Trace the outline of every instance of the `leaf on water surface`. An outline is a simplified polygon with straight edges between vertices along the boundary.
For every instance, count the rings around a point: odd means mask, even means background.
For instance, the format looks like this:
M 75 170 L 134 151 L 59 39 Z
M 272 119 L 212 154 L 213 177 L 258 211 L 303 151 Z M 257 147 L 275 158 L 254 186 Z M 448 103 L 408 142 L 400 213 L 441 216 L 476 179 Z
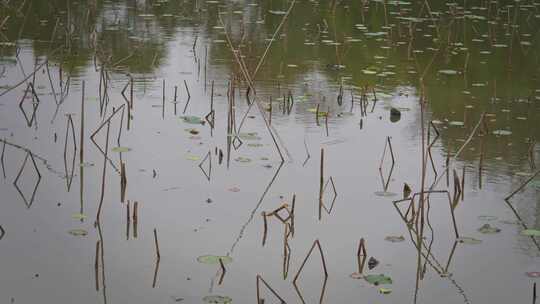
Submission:
M 385 240 L 393 243 L 401 242 L 405 241 L 405 237 L 401 235 L 399 236 L 387 236 L 386 235 Z
M 185 131 L 191 134 L 195 135 L 199 134 L 199 131 L 197 129 L 191 128 L 187 128 L 189 129 L 185 129 Z
M 184 300 L 184 298 L 180 297 L 171 296 L 171 299 L 175 302 L 180 302 Z
M 310 108 L 306 110 L 308 111 L 306 112 L 316 113 L 317 111 L 317 109 L 315 108 Z M 319 114 L 317 115 L 322 116 L 324 116 L 322 117 L 326 116 L 327 112 L 323 111 L 320 111 L 319 109 Z
M 246 163 L 251 162 L 251 159 L 246 157 L 238 156 L 240 157 L 235 158 L 235 161 L 243 163 Z
M 376 286 L 381 285 L 392 284 L 392 279 L 389 277 L 383 274 L 378 274 L 380 275 L 366 275 L 364 278 L 366 281 Z
M 268 11 L 270 14 L 277 15 L 285 15 L 286 13 L 286 11 L 276 10 L 270 10 Z
M 482 243 L 482 240 L 477 239 L 470 237 L 461 237 L 456 240 L 459 242 L 465 244 L 474 245 Z
M 485 224 L 479 228 L 478 231 L 484 234 L 495 234 L 500 232 L 501 231 L 499 228 L 491 226 L 490 224 Z
M 196 161 L 200 160 L 200 157 L 198 156 L 192 155 L 188 155 L 186 158 L 187 160 Z
M 261 140 L 261 137 L 259 137 L 257 132 L 249 132 L 247 133 L 239 133 L 238 136 L 240 139 L 245 140 Z
M 495 130 L 492 132 L 494 135 L 503 136 L 507 136 L 512 134 L 512 132 L 508 130 Z
M 230 303 L 232 302 L 232 298 L 226 296 L 213 295 L 209 296 L 205 296 L 202 300 L 206 303 L 213 304 L 225 304 Z
M 392 290 L 388 288 L 384 288 L 382 286 L 379 290 L 380 293 L 383 294 L 389 294 L 393 291 Z
M 383 197 L 389 197 L 396 196 L 397 194 L 392 192 L 386 191 L 378 191 L 373 193 L 375 194 L 375 195 Z
M 448 123 L 450 124 L 448 125 L 453 126 L 464 126 L 464 122 L 462 121 L 452 121 Z
M 521 231 L 521 235 L 527 236 L 540 237 L 540 230 L 532 229 L 526 229 Z
M 479 218 L 477 219 L 481 220 L 490 221 L 499 219 L 495 216 L 485 215 L 481 215 L 477 217 Z
M 445 69 L 441 70 L 439 70 L 438 73 L 443 75 L 454 76 L 452 75 L 457 75 L 460 73 L 457 70 Z
M 205 123 L 203 119 L 197 116 L 181 116 L 180 118 L 185 122 L 191 124 L 203 124 Z
M 131 149 L 127 147 L 113 147 L 111 150 L 114 152 L 119 153 L 123 153 L 131 151 Z
M 85 215 L 80 213 L 76 213 L 72 215 L 72 218 L 78 220 L 86 219 L 88 217 Z
M 70 234 L 76 236 L 85 236 L 89 233 L 85 230 L 83 229 L 72 229 L 67 232 Z
M 366 75 L 376 75 L 377 73 L 377 71 L 365 69 L 361 71 L 363 72 L 362 73 Z
M 204 255 L 198 257 L 197 260 L 199 263 L 211 265 L 219 264 L 219 263 L 220 258 L 223 263 L 224 264 L 228 264 L 232 262 L 232 258 L 228 256 L 207 255 Z

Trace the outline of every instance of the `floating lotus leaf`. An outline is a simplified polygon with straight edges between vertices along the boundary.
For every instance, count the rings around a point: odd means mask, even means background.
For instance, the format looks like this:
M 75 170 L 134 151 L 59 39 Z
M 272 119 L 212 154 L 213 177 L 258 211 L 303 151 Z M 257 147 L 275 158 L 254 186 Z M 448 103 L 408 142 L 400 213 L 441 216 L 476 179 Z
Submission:
M 477 219 L 481 220 L 490 221 L 499 219 L 495 216 L 485 215 L 481 215 L 477 217 L 479 218 Z
M 188 155 L 186 158 L 187 160 L 196 161 L 200 160 L 200 157 L 198 156 L 192 155 Z
M 401 242 L 405 241 L 405 237 L 403 236 L 388 236 L 384 238 L 386 239 L 384 240 L 395 243 L 397 242 Z
M 246 157 L 238 156 L 240 157 L 235 158 L 235 161 L 245 163 L 251 162 L 251 159 Z
M 286 13 L 286 11 L 274 10 L 270 10 L 268 11 L 270 14 L 277 15 L 285 15 Z
M 479 228 L 478 231 L 484 234 L 495 234 L 500 232 L 501 231 L 499 228 L 491 226 L 490 224 L 485 224 Z
M 74 219 L 80 220 L 85 219 L 86 219 L 87 216 L 83 214 L 79 213 L 75 213 L 77 214 L 73 214 L 72 217 Z
M 383 274 L 378 274 L 380 275 L 367 275 L 364 277 L 366 281 L 376 286 L 381 285 L 392 284 L 392 279 L 389 277 Z
M 448 125 L 453 126 L 464 126 L 464 122 L 462 121 L 452 121 L 448 123 L 450 124 Z
M 214 304 L 224 304 L 231 303 L 232 301 L 231 297 L 215 295 L 210 295 L 212 296 L 206 296 L 202 299 L 205 303 Z
M 507 136 L 512 134 L 512 132 L 508 130 L 495 130 L 492 132 L 494 135 L 503 136 Z
M 441 74 L 451 76 L 460 74 L 459 73 L 459 72 L 455 70 L 447 69 L 442 69 L 444 70 L 439 70 L 438 73 Z
M 377 74 L 377 71 L 365 69 L 361 71 L 363 72 L 362 73 L 366 75 L 373 75 Z
M 397 194 L 392 192 L 386 191 L 378 191 L 374 193 L 375 195 L 383 197 L 392 197 L 397 195 Z
M 181 116 L 181 119 L 185 122 L 191 124 L 204 124 L 204 120 L 202 118 L 195 116 Z
M 379 290 L 380 293 L 383 294 L 389 294 L 393 291 L 392 290 L 388 288 L 384 288 L 382 286 Z
M 70 235 L 79 236 L 85 236 L 89 233 L 86 230 L 82 229 L 71 229 L 73 230 L 69 230 L 68 233 L 72 234 Z
M 112 152 L 123 153 L 131 151 L 131 149 L 127 147 L 115 147 L 110 150 L 114 151 Z
M 540 230 L 532 229 L 526 229 L 521 231 L 521 235 L 527 236 L 540 237 Z
M 185 129 L 185 131 L 191 134 L 195 135 L 199 134 L 199 131 L 197 129 L 191 128 L 187 128 L 189 129 Z
M 262 139 L 258 136 L 257 132 L 251 132 L 247 133 L 240 133 L 239 132 L 238 137 L 243 140 L 249 140 L 247 141 L 254 140 L 260 140 Z
M 205 255 L 204 255 L 203 256 L 199 256 L 197 259 L 198 262 L 205 264 L 213 265 L 218 264 L 220 259 L 222 260 L 223 264 L 228 264 L 232 262 L 232 258 L 228 256 Z
M 461 237 L 456 240 L 459 242 L 465 244 L 473 245 L 482 243 L 482 241 L 481 240 L 470 237 Z

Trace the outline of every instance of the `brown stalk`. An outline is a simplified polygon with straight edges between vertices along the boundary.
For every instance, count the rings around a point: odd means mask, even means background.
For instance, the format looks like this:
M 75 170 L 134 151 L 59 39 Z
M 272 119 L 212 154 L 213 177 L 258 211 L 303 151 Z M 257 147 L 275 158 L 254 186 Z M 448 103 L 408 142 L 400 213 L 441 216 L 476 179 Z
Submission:
M 297 284 L 297 281 L 307 261 L 316 247 L 318 248 L 320 255 L 323 269 L 324 277 L 324 281 L 322 290 L 320 296 L 319 303 L 323 302 L 326 285 L 328 278 L 328 274 L 324 254 L 321 247 L 319 240 L 315 240 L 308 253 L 303 261 L 294 278 L 292 283 L 295 289 L 303 304 L 306 303 L 301 293 Z
M 162 119 L 164 119 L 165 111 L 165 79 L 163 79 L 162 94 Z
M 222 258 L 219 258 L 219 262 L 221 270 L 221 275 L 219 279 L 218 285 L 221 285 L 225 276 L 226 273 L 226 269 L 223 263 Z
M 264 304 L 264 299 L 261 299 L 260 294 L 260 282 L 261 282 L 265 285 L 267 289 L 271 291 L 273 295 L 277 297 L 280 301 L 281 304 L 286 304 L 286 302 L 270 285 L 263 279 L 261 275 L 258 274 L 256 277 L 256 286 L 257 300 L 257 304 Z
M 95 275 L 95 285 L 96 291 L 99 291 L 99 257 L 100 247 L 100 243 L 99 239 L 96 243 L 95 254 L 95 261 L 94 265 Z
M 359 242 L 359 245 L 357 251 L 357 258 L 358 270 L 358 274 L 362 274 L 364 269 L 365 263 L 367 259 L 367 253 L 366 249 L 365 242 L 364 238 L 361 238 Z
M 138 203 L 136 200 L 134 203 L 133 218 L 133 237 L 136 238 L 137 238 L 138 230 L 137 232 L 138 222 Z
M 535 172 L 526 180 L 516 189 L 505 198 L 507 201 L 520 191 L 531 181 L 538 175 L 540 174 L 540 170 L 539 170 Z
M 121 190 L 120 188 L 121 196 L 121 202 L 124 203 L 125 199 L 126 190 L 127 186 L 127 182 L 126 169 L 125 162 L 122 162 L 121 165 Z
M 99 205 L 96 217 L 96 222 L 100 223 L 100 217 L 104 198 L 105 188 L 106 169 L 107 167 L 107 158 L 109 141 L 110 121 L 107 122 L 106 142 L 105 146 L 105 150 L 102 174 L 102 178 L 101 191 Z
M 188 96 L 185 106 L 183 110 L 184 115 L 186 111 L 190 101 L 191 96 L 189 90 L 186 80 L 184 80 L 184 87 L 185 85 L 186 92 Z
M 319 202 L 319 209 L 318 214 L 319 222 L 322 218 L 322 207 L 323 203 L 324 185 L 324 148 L 321 148 L 320 165 L 320 173 Z
M 76 142 L 74 126 L 71 114 L 68 114 L 66 130 L 64 145 L 64 150 L 63 155 L 67 190 L 69 192 L 72 184 L 75 166 L 77 145 Z M 71 167 L 71 172 L 68 174 L 67 155 L 68 142 L 69 132 L 70 128 L 73 141 L 73 155 Z
M 126 208 L 127 206 L 126 213 L 126 240 L 129 240 L 130 230 L 131 221 L 130 206 L 130 202 L 128 199 L 127 203 Z
M 261 214 L 263 218 L 264 227 L 263 234 L 262 246 L 264 247 L 266 242 L 267 236 L 268 227 L 267 222 L 267 216 L 265 211 L 264 210 Z

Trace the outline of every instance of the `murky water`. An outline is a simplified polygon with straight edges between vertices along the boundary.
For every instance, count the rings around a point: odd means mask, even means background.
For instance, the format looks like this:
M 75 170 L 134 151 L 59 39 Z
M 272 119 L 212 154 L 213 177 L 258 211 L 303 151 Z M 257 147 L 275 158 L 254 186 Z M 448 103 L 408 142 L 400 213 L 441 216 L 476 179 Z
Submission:
M 540 178 L 537 174 L 540 100 L 539 68 L 540 4 L 534 1 L 429 2 L 381 1 L 292 2 L 154 1 L 12 1 L 0 3 L 0 125 L 2 176 L 0 187 L 0 303 L 216 303 L 256 303 L 258 274 L 286 303 L 415 303 L 526 303 L 532 301 L 534 278 L 540 270 L 538 238 L 522 235 L 540 233 Z M 403 199 L 404 182 L 416 193 L 423 188 L 440 192 L 414 196 L 415 211 L 406 213 L 409 202 L 392 203 Z M 363 237 L 367 254 L 363 275 L 358 275 L 357 249 Z M 260 296 L 269 304 L 280 300 L 260 281 Z M 375 286 L 369 282 L 381 273 L 393 282 Z M 201 264 L 199 256 L 222 256 L 224 273 L 217 257 Z M 317 239 L 321 247 L 315 247 L 303 268 L 303 261 Z M 505 202 L 504 198 L 526 183 L 522 189 Z M 323 176 L 321 181 L 321 148 L 324 152 Z M 288 203 L 276 216 L 271 212 Z M 388 141 L 395 159 L 393 167 Z

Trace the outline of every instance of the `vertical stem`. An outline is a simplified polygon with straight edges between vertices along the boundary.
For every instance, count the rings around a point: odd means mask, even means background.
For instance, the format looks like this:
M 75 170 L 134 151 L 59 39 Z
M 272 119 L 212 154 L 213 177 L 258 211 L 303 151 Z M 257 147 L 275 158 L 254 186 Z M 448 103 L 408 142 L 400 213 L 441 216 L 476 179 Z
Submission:
M 318 214 L 319 222 L 322 218 L 322 205 L 323 201 L 324 181 L 324 148 L 321 148 L 320 168 L 320 173 L 319 202 L 319 209 Z

